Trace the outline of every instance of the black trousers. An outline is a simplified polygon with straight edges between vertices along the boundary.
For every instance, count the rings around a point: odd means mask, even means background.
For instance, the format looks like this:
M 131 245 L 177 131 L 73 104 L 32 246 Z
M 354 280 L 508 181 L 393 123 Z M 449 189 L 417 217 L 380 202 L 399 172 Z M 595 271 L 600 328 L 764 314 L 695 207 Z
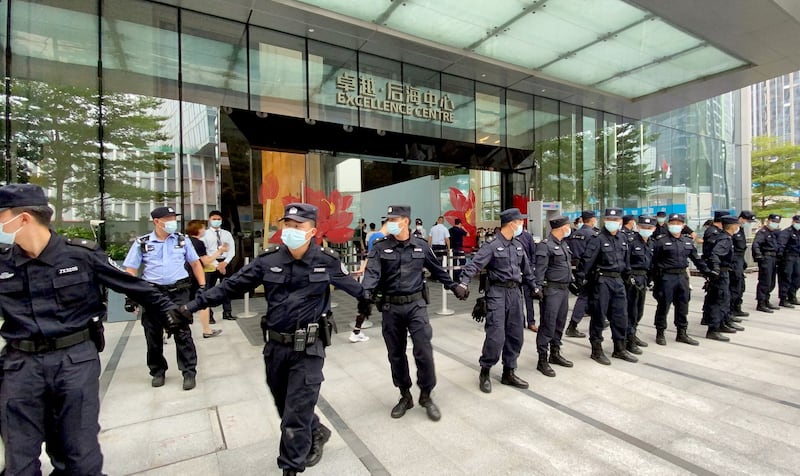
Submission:
M 625 340 L 627 335 L 628 320 L 627 315 L 627 301 L 624 284 L 622 278 L 599 276 L 592 289 L 590 297 L 591 301 L 589 306 L 591 319 L 590 324 L 590 342 L 603 342 L 604 321 L 609 320 L 612 336 L 612 340 L 616 342 Z
M 422 391 L 429 392 L 436 386 L 436 378 L 431 340 L 432 336 L 432 328 L 429 322 L 426 304 L 423 298 L 413 302 L 404 304 L 385 304 L 382 313 L 382 333 L 386 345 L 394 385 L 402 390 L 411 388 L 412 384 L 406 352 L 407 336 L 409 332 L 413 343 L 413 354 L 417 369 L 417 384 Z
M 588 292 L 585 288 L 578 295 L 574 305 L 571 320 L 577 324 L 579 324 L 588 311 Z
M 566 323 L 568 308 L 569 290 L 546 286 L 543 290 L 543 297 L 540 303 L 540 322 L 536 338 L 537 352 L 540 354 L 547 354 L 548 348 L 561 347 L 564 328 Z
M 628 321 L 628 336 L 635 334 L 637 326 L 643 316 L 647 284 L 647 276 L 641 275 L 632 275 L 631 277 L 635 283 L 626 282 L 627 311 Z
M 5 447 L 5 475 L 41 475 L 39 458 L 43 441 L 54 467 L 53 475 L 102 475 L 103 458 L 98 440 L 100 359 L 94 345 L 90 340 L 67 348 L 45 353 L 26 353 L 7 347 L 3 367 L 4 379 L 0 391 L 0 426 Z
M 159 313 L 153 313 L 143 310 L 141 320 L 144 330 L 147 347 L 147 363 L 151 376 L 162 375 L 167 371 L 168 365 L 163 353 L 164 342 L 163 337 L 165 317 Z M 187 326 L 180 329 L 173 334 L 176 350 L 176 356 L 179 370 L 185 375 L 196 375 L 197 355 L 190 328 Z M 189 289 L 182 289 L 177 291 L 168 293 L 174 303 L 180 305 L 188 302 L 189 294 Z
M 771 293 L 775 288 L 777 272 L 777 266 L 776 257 L 772 256 L 763 256 L 758 265 L 758 282 L 756 292 L 757 301 L 768 301 Z
M 716 330 L 724 323 L 729 322 L 730 312 L 730 283 L 728 273 L 722 273 L 718 278 L 710 279 L 707 283 L 706 294 L 703 307 L 703 315 L 701 324 L 709 326 L 709 330 Z
M 669 274 L 665 273 L 655 280 L 654 295 L 657 301 L 657 306 L 654 323 L 656 328 L 662 330 L 667 328 L 667 315 L 671 305 L 674 305 L 674 324 L 677 329 L 686 329 L 688 326 L 688 306 L 691 296 L 691 291 L 689 287 L 689 279 L 687 273 L 675 274 Z
M 216 270 L 214 271 L 205 273 L 206 277 L 206 288 L 209 289 L 214 286 L 219 282 L 222 282 L 227 276 L 222 274 Z M 230 299 L 226 296 L 222 303 L 223 311 L 226 314 L 232 314 Z
M 523 293 L 525 306 L 525 312 L 526 318 L 525 322 L 526 326 L 529 326 L 535 324 L 535 309 L 534 300 L 529 289 L 526 285 L 523 289 Z
M 305 462 L 312 444 L 312 435 L 320 426 L 319 418 L 314 412 L 323 379 L 324 345 L 318 341 L 302 352 L 293 351 L 293 346 L 271 342 L 267 342 L 263 351 L 267 384 L 273 396 L 281 421 L 281 438 L 277 463 L 280 468 L 301 471 L 305 470 Z
M 779 296 L 780 300 L 788 300 L 795 297 L 796 292 L 800 284 L 800 256 L 794 255 L 788 256 L 787 254 L 782 260 L 778 277 Z
M 490 285 L 485 294 L 487 306 L 487 316 L 485 322 L 485 338 L 479 363 L 482 368 L 490 368 L 502 359 L 504 369 L 515 369 L 524 340 L 524 319 L 522 305 L 523 296 L 519 287 L 509 288 Z
M 730 306 L 731 310 L 740 310 L 743 302 L 743 295 L 745 288 L 745 277 L 744 273 L 745 267 L 745 260 L 743 255 L 734 255 L 734 262 L 729 272 L 730 290 Z

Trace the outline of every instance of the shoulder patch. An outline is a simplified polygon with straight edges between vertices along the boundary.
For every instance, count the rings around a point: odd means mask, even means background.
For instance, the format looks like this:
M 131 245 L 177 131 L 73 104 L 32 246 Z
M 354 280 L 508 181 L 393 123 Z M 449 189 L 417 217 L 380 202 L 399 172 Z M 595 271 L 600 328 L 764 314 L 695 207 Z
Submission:
M 276 252 L 280 249 L 280 245 L 272 245 L 264 249 L 260 255 L 261 256 L 269 254 Z
M 99 248 L 98 244 L 95 241 L 78 238 L 69 238 L 65 240 L 69 244 L 75 246 L 80 246 L 86 248 L 90 250 L 95 250 Z
M 321 249 L 325 255 L 334 258 L 338 260 L 340 256 L 339 255 L 336 251 L 330 248 L 322 247 L 321 248 Z
M 150 240 L 150 235 L 149 233 L 138 237 L 137 237 L 136 241 L 139 243 L 145 243 Z
M 2 245 L 1 247 L 0 245 L 0 253 L 6 253 L 10 251 L 11 250 L 11 246 L 6 245 Z
M 493 235 L 486 239 L 485 243 L 490 243 L 494 241 L 495 241 L 496 237 Z

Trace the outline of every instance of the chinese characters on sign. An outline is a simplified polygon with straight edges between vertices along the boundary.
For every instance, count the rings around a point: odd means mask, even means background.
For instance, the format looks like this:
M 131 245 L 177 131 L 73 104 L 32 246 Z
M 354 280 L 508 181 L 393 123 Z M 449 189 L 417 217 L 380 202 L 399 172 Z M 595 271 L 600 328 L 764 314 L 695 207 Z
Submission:
M 382 112 L 450 123 L 454 123 L 454 105 L 452 99 L 446 94 L 438 95 L 429 90 L 423 90 L 410 85 L 391 81 L 386 82 L 383 91 L 375 87 L 375 80 L 370 77 L 358 77 L 346 72 L 338 76 L 336 82 L 336 103 L 340 105 L 363 108 Z

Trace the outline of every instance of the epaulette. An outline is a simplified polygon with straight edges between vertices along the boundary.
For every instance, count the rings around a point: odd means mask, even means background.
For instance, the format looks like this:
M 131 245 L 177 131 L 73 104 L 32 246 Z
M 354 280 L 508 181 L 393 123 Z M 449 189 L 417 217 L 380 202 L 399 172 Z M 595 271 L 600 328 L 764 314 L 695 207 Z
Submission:
M 263 250 L 260 256 L 267 255 L 275 252 L 279 250 L 280 249 L 280 245 L 275 244 L 270 246 Z
M 143 244 L 149 241 L 150 235 L 150 233 L 143 235 L 136 238 L 136 241 L 141 244 Z
M 12 246 L 8 245 L 0 245 L 0 253 L 5 253 L 9 252 L 12 248 Z
M 67 238 L 66 243 L 75 246 L 80 246 L 92 250 L 98 249 L 99 245 L 95 241 L 78 238 Z
M 338 260 L 340 259 L 340 255 L 334 250 L 330 248 L 324 247 L 320 248 L 324 255 L 326 255 L 330 257 Z
M 496 236 L 495 235 L 489 236 L 491 237 L 486 238 L 485 243 L 490 243 L 496 240 Z
M 669 235 L 663 234 L 661 235 L 660 235 L 654 238 L 654 240 L 660 240 L 664 238 Z

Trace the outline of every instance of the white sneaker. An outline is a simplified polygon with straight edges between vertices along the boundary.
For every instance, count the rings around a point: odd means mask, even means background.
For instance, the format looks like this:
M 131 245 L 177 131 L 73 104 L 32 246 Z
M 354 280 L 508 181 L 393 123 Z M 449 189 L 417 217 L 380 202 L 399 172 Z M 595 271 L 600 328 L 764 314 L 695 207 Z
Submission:
M 361 329 L 368 329 L 374 326 L 373 322 L 370 320 L 365 320 L 362 324 Z
M 350 336 L 349 337 L 349 341 L 352 343 L 365 342 L 369 340 L 369 337 L 367 336 L 363 333 L 356 334 L 351 332 Z

